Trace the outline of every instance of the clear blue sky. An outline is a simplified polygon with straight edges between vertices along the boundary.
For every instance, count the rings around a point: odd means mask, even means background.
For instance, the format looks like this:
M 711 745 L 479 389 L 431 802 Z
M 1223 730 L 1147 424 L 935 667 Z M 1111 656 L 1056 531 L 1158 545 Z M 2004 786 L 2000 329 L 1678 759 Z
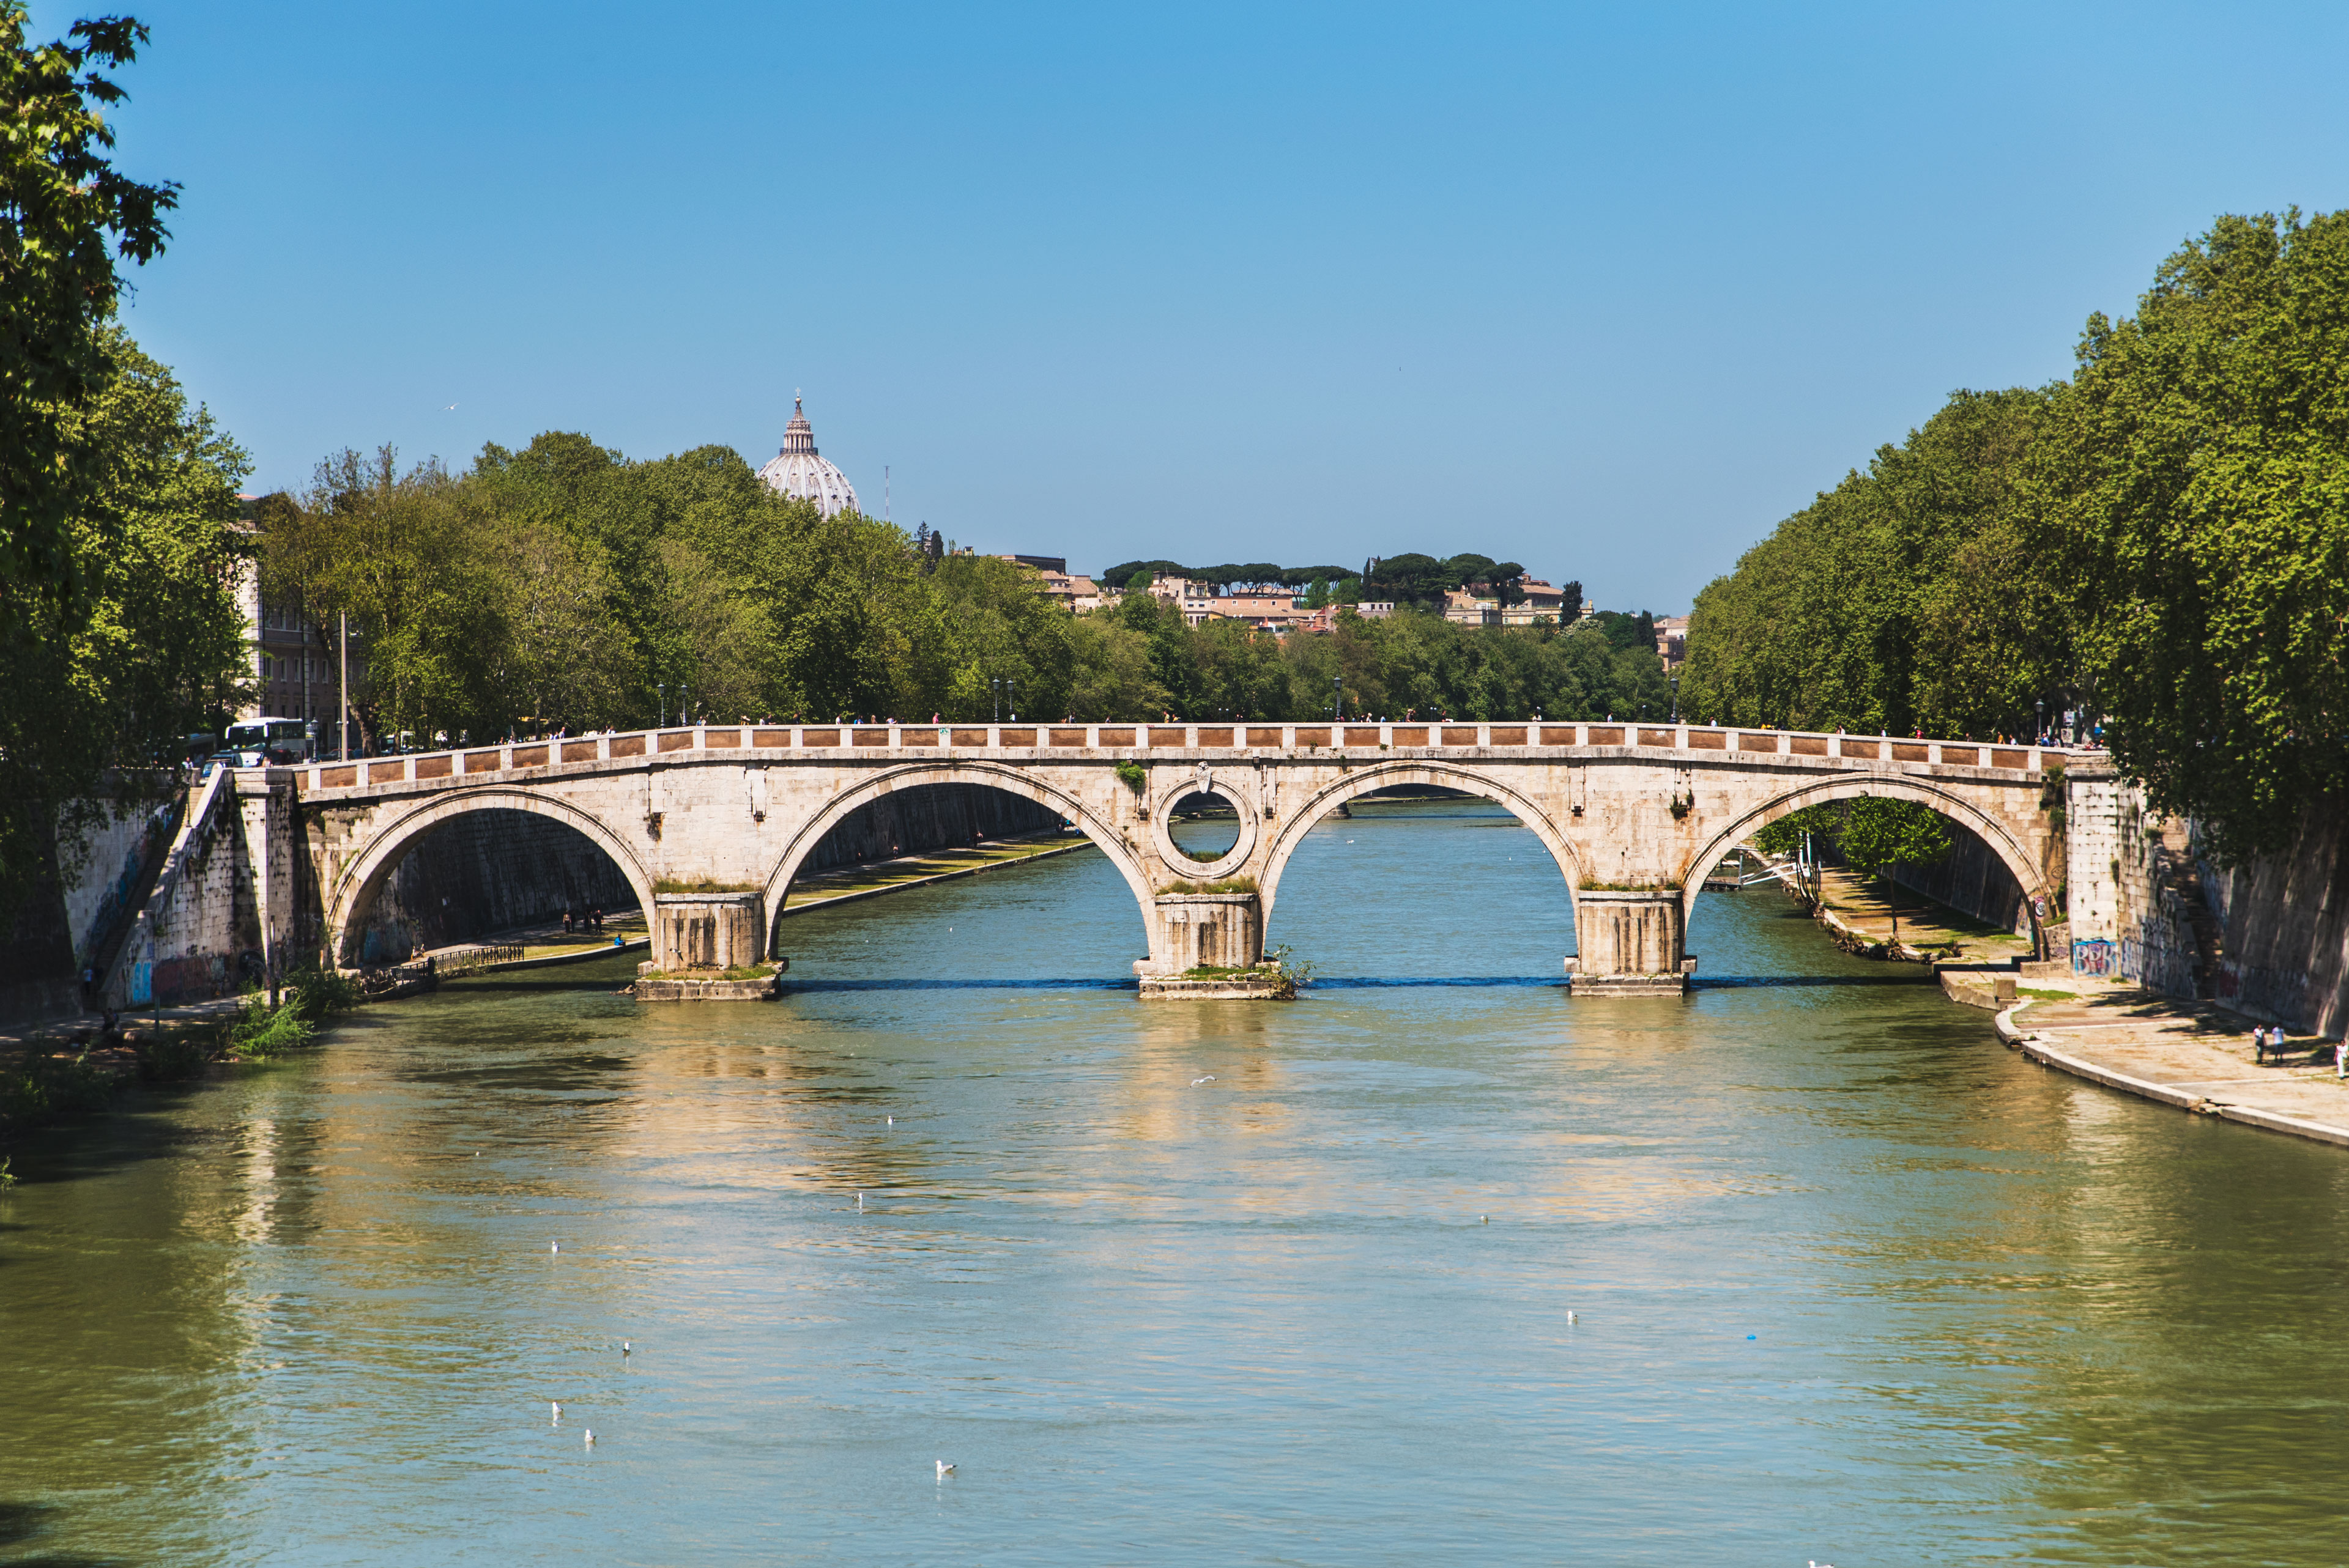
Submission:
M 989 550 L 1065 554 L 1079 571 L 1133 557 L 1304 562 L 1474 549 L 1583 583 L 1604 607 L 1675 610 L 1790 511 L 1930 414 L 1948 390 L 2058 377 L 2088 311 L 2127 312 L 2162 256 L 2222 211 L 2328 210 L 2349 201 L 2349 9 L 2337 5 L 1123 6 L 483 4 L 128 0 L 154 31 L 120 119 L 126 168 L 186 186 L 170 253 L 142 273 L 129 325 L 254 453 L 255 490 L 298 485 L 326 451 L 386 443 L 462 466 L 482 444 L 574 428 L 637 458 L 718 441 L 763 461 L 802 387 L 820 443 L 878 513 L 888 464 L 895 516 Z M 35 30 L 47 36 L 82 12 L 41 4 Z

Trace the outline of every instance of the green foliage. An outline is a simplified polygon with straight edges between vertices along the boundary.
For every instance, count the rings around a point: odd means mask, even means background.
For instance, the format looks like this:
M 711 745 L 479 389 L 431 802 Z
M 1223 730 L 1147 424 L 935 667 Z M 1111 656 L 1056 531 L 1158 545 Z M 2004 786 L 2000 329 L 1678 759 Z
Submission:
M 2043 392 L 1957 393 L 1932 419 L 1790 519 L 1696 597 L 1680 698 L 1682 716 L 1713 723 L 1906 734 L 1918 726 L 1940 734 L 2029 732 L 2034 686 L 2012 645 L 2023 635 L 2011 573 L 2016 565 L 2002 519 L 2048 399 Z M 2061 624 L 2033 616 L 2032 637 L 2045 638 Z
M 2046 388 L 1956 393 L 1934 418 L 1783 524 L 1697 599 L 1682 695 L 1684 713 L 1722 723 L 1961 735 L 2025 734 L 2069 707 L 2096 717 L 2118 761 L 2146 784 L 2158 810 L 2197 817 L 2213 853 L 2230 861 L 2288 843 L 2312 810 L 2339 810 L 2349 779 L 2349 404 L 2341 395 L 2340 366 L 2349 362 L 2349 211 L 2302 218 L 2227 216 L 2163 263 L 2133 318 L 2089 317 L 2072 378 Z
M 1146 786 L 1147 779 L 1146 771 L 1139 764 L 1130 760 L 1118 762 L 1115 770 L 1118 778 L 1137 796 L 1143 793 Z
M 5 643 L 0 677 L 0 910 L 25 888 L 46 859 L 54 830 L 72 861 L 101 795 L 152 791 L 169 780 L 140 781 L 140 772 L 161 758 L 177 758 L 185 734 L 204 727 L 207 711 L 233 705 L 244 663 L 243 621 L 232 590 L 245 548 L 237 531 L 237 485 L 248 469 L 246 458 L 200 407 L 191 411 L 172 376 L 111 327 L 96 335 L 113 372 L 87 400 L 59 417 L 82 454 L 76 469 L 78 489 L 63 530 L 71 588 L 12 603 L 17 632 Z
M 657 880 L 654 891 L 659 894 L 710 894 L 754 892 L 759 890 L 759 884 L 752 882 L 730 882 L 705 878 L 690 880 L 665 878 Z
M 1817 839 L 1831 839 L 1842 825 L 1843 814 L 1839 802 L 1805 808 L 1787 813 L 1764 825 L 1753 837 L 1754 847 L 1764 855 L 1775 857 L 1795 854 L 1806 834 Z
M 2058 395 L 2031 462 L 2017 536 L 2060 587 L 2075 627 L 2076 683 L 2103 715 L 2116 759 L 2145 781 L 2158 808 L 2200 817 L 2213 850 L 2229 859 L 2288 843 L 2313 801 L 2337 800 L 2349 779 L 2349 399 L 2343 396 L 2342 366 L 2349 362 L 2349 211 L 2303 220 L 2227 216 L 2165 262 L 2133 320 L 2089 319 L 2072 380 Z
M 193 1078 L 219 1052 L 226 1032 L 217 1026 L 177 1028 L 154 1037 L 142 1037 L 133 1047 L 140 1079 L 152 1082 L 173 1082 Z
M 36 46 L 26 43 L 26 9 L 20 0 L 0 4 L 0 636 L 13 651 L 41 614 L 66 608 L 79 590 L 78 571 L 88 562 L 70 535 L 105 457 L 78 426 L 83 410 L 120 375 L 112 340 L 100 330 L 113 315 L 120 286 L 115 255 L 142 263 L 161 251 L 168 232 L 161 217 L 176 204 L 175 184 L 141 185 L 115 170 L 108 157 L 116 140 L 102 110 L 126 97 L 98 68 L 129 64 L 148 35 L 142 25 L 124 16 L 77 22 L 65 40 Z
M 286 1000 L 273 1009 L 264 995 L 255 995 L 248 998 L 240 1016 L 229 1026 L 228 1055 L 239 1060 L 265 1060 L 307 1045 L 315 1034 L 315 1025 L 304 1016 L 299 998 Z
M 1772 821 L 1754 835 L 1755 848 L 1773 856 L 1793 854 L 1806 833 L 1830 843 L 1845 864 L 1865 876 L 1879 876 L 1893 866 L 1935 864 L 1946 857 L 1951 847 L 1948 820 L 1920 803 L 1894 799 L 1866 797 L 1802 809 Z
M 285 988 L 299 1016 L 314 1026 L 358 1006 L 364 995 L 357 979 L 333 969 L 313 965 L 293 970 L 285 978 Z
M 109 1103 L 122 1085 L 115 1074 L 80 1056 L 58 1056 L 28 1053 L 0 1062 L 0 1126 L 20 1127 L 63 1119 L 94 1111 Z
M 1257 883 L 1252 876 L 1241 876 L 1206 882 L 1180 880 L 1172 882 L 1158 889 L 1159 895 L 1181 895 L 1249 893 L 1257 892 Z

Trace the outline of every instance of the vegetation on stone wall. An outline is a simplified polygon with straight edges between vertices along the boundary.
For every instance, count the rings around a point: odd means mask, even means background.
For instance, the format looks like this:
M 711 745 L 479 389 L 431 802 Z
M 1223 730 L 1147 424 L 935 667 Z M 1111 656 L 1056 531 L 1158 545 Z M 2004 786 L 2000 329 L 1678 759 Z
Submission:
M 2211 849 L 2229 859 L 2287 843 L 2313 801 L 2340 800 L 2349 781 L 2349 213 L 2292 213 L 2223 219 L 2163 263 L 2133 318 L 2088 318 L 2072 377 L 2044 388 L 1956 393 L 1931 419 L 1785 521 L 1697 598 L 1682 699 L 1684 713 L 1725 722 L 1980 736 L 2029 734 L 2040 711 L 2093 714 L 2121 765 L 2146 782 L 2157 808 L 2199 817 Z

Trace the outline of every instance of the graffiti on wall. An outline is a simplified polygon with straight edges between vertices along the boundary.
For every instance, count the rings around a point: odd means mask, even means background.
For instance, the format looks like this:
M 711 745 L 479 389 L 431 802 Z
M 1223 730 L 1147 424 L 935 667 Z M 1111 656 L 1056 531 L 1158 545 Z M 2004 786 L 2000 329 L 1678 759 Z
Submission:
M 2118 950 L 2116 944 L 2106 938 L 2076 939 L 2073 944 L 2073 968 L 2075 975 L 2111 977 L 2118 973 Z
M 2313 1027 L 2316 1009 L 2311 1006 L 2311 977 L 2302 970 L 2268 967 L 2222 960 L 2214 977 L 2218 997 L 2240 1009 Z

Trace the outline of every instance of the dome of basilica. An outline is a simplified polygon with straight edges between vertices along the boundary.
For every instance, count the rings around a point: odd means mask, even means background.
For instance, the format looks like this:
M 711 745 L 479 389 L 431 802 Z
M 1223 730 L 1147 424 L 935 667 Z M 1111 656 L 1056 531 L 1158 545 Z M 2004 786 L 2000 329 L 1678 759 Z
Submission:
M 802 408 L 800 397 L 795 394 L 793 415 L 787 427 L 784 443 L 778 454 L 759 470 L 759 477 L 777 491 L 787 496 L 812 500 L 824 517 L 860 509 L 855 490 L 839 469 L 818 455 L 811 427 Z

